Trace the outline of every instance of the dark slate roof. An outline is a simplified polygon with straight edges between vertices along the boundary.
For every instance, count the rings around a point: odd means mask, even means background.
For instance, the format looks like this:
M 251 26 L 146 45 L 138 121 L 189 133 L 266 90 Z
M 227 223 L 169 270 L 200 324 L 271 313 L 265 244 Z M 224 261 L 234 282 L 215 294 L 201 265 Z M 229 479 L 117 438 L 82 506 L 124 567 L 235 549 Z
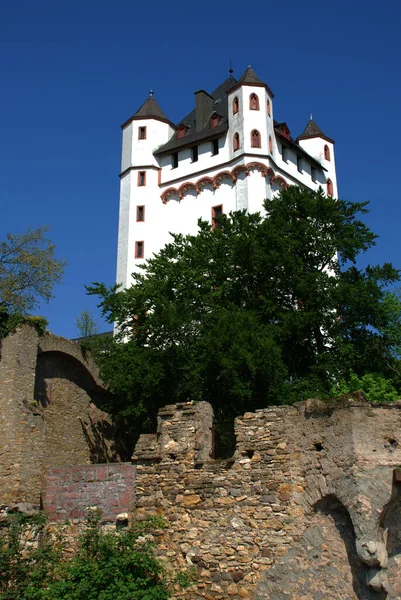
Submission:
M 307 160 L 314 166 L 322 170 L 326 170 L 321 164 L 320 162 L 306 152 L 292 137 L 288 138 L 280 132 L 280 126 L 283 123 L 277 123 L 274 119 L 274 127 L 276 138 L 285 146 L 289 148 L 294 150 L 297 155 L 303 157 Z
M 168 119 L 153 96 L 154 95 L 150 95 L 134 115 L 136 117 L 156 117 L 166 119 Z
M 240 78 L 238 82 L 239 83 L 246 83 L 253 84 L 255 83 L 265 85 L 265 83 L 259 79 L 251 67 L 252 66 L 249 66 Z
M 196 131 L 196 110 L 194 109 L 178 123 L 177 128 L 181 125 L 185 125 L 187 132 L 183 138 L 177 139 L 176 133 L 168 142 L 157 149 L 154 154 L 161 154 L 174 151 L 200 142 L 217 137 L 228 130 L 228 106 L 227 91 L 231 89 L 237 83 L 236 79 L 231 76 L 224 81 L 210 94 L 214 100 L 213 105 L 213 109 L 210 116 L 215 112 L 220 116 L 220 122 L 218 126 L 211 128 L 209 120 L 203 129 Z
M 299 140 L 311 138 L 316 137 L 321 137 L 333 143 L 335 141 L 325 135 L 320 128 L 315 122 L 312 118 L 311 118 L 302 134 L 298 136 L 297 141 Z
M 174 128 L 174 126 L 168 118 L 164 113 L 155 99 L 152 91 L 149 96 L 134 115 L 121 126 L 124 127 L 130 122 L 135 119 L 148 118 L 155 118 L 170 123 Z

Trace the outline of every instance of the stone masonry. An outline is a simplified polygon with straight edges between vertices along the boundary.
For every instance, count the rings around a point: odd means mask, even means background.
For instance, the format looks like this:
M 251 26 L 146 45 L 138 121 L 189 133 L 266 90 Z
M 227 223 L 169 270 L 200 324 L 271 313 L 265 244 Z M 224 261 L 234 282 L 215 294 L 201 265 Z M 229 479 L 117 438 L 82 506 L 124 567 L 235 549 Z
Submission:
M 197 599 L 252 598 L 256 600 L 401 599 L 401 521 L 401 404 L 372 406 L 362 399 L 350 398 L 333 403 L 310 401 L 293 406 L 272 407 L 244 415 L 236 420 L 237 447 L 232 460 L 210 460 L 212 419 L 211 406 L 204 402 L 167 406 L 160 412 L 157 435 L 140 437 L 133 458 L 137 466 L 135 514 L 137 519 L 153 513 L 164 516 L 169 526 L 158 538 L 157 552 L 162 559 L 176 568 L 194 567 L 197 581 L 187 592 L 176 591 L 176 598 Z
M 20 502 L 40 504 L 47 469 L 51 466 L 72 465 L 118 461 L 119 457 L 114 442 L 114 431 L 110 418 L 101 408 L 107 394 L 99 378 L 96 368 L 90 358 L 84 355 L 79 345 L 62 338 L 49 334 L 39 337 L 33 327 L 24 324 L 1 342 L 0 375 L 0 504 L 8 505 Z

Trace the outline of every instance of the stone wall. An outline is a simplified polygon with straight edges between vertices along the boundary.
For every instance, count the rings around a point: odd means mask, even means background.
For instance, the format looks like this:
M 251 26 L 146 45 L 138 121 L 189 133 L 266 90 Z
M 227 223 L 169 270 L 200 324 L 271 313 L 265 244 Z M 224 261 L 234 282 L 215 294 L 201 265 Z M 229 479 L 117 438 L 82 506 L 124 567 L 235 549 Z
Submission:
M 79 465 L 92 463 L 118 461 L 119 457 L 114 441 L 114 432 L 110 418 L 101 408 L 107 396 L 98 376 L 97 370 L 89 357 L 84 355 L 79 345 L 47 333 L 39 338 L 33 326 L 23 325 L 2 341 L 0 364 L 0 505 L 21 502 L 40 503 L 47 468 L 54 465 Z
M 184 593 L 177 590 L 175 598 L 198 599 L 247 598 L 277 600 L 370 599 L 400 599 L 401 579 L 397 566 L 401 560 L 401 482 L 401 470 L 401 405 L 370 406 L 361 399 L 349 398 L 333 404 L 311 401 L 290 407 L 273 407 L 244 415 L 236 420 L 237 448 L 232 459 L 221 461 L 210 460 L 212 419 L 210 406 L 205 403 L 169 406 L 160 413 L 157 435 L 140 437 L 133 459 L 137 466 L 135 516 L 140 519 L 153 512 L 164 516 L 170 525 L 159 538 L 157 550 L 161 558 L 176 567 L 194 566 L 198 582 Z
M 130 463 L 121 463 L 117 464 L 104 464 L 69 467 L 53 467 L 49 469 L 44 497 L 44 510 L 52 522 L 63 521 L 67 519 L 83 519 L 87 514 L 88 507 L 95 506 L 100 510 L 102 520 L 109 521 L 115 520 L 118 515 L 130 511 L 135 498 L 135 467 Z

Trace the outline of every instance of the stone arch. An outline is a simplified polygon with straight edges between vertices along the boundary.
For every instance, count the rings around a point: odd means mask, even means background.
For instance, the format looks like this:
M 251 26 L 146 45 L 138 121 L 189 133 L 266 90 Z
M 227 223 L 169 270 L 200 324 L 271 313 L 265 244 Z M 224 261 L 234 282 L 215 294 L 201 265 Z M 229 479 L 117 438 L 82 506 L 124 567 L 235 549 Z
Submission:
M 97 369 L 92 359 L 84 352 L 79 344 L 49 334 L 39 339 L 35 373 L 34 400 L 41 414 L 43 423 L 43 469 L 53 465 L 75 465 L 93 462 L 113 462 L 118 460 L 118 453 L 114 442 L 115 434 L 111 419 L 104 409 L 110 399 L 111 395 L 103 386 Z

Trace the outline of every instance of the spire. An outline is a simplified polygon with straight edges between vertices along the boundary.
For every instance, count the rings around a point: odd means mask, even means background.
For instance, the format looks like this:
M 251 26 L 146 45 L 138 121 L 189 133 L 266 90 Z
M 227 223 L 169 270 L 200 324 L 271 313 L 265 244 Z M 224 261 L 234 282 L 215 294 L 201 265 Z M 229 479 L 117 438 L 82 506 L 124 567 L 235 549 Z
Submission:
M 261 84 L 265 85 L 258 77 L 253 70 L 251 66 L 248 66 L 248 67 L 239 80 L 239 83 L 244 83 L 255 84 L 253 83 Z
M 148 97 L 142 105 L 134 115 L 134 117 L 139 117 L 148 118 L 155 117 L 161 119 L 168 120 L 168 117 L 164 113 L 155 99 L 153 95 L 153 90 L 150 90 Z
M 320 128 L 312 118 L 312 114 L 311 112 L 309 121 L 302 134 L 298 136 L 297 141 L 316 137 L 320 137 L 332 143 L 335 141 L 325 135 Z

